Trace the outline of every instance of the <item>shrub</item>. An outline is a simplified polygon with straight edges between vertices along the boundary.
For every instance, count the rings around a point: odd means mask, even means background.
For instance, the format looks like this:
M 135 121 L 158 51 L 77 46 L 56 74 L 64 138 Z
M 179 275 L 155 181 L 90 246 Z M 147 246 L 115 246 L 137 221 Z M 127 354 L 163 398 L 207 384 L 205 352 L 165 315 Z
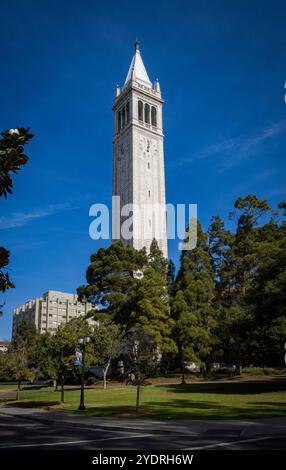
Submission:
M 249 375 L 274 375 L 281 375 L 285 374 L 286 370 L 284 369 L 279 369 L 268 367 L 248 367 L 242 369 L 242 373 Z

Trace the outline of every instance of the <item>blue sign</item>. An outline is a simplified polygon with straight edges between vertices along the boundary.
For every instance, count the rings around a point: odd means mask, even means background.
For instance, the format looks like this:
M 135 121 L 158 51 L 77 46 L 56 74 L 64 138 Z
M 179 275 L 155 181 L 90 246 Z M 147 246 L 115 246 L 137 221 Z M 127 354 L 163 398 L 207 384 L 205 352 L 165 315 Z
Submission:
M 82 350 L 80 349 L 76 349 L 75 352 L 75 356 L 74 365 L 79 366 L 83 365 L 82 364 Z

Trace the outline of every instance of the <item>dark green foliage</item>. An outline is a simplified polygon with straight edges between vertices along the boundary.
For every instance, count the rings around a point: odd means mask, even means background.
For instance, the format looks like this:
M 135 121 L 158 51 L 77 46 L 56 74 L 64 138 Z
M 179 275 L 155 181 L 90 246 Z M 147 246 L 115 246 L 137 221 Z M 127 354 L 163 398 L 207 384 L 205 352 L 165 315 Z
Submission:
M 20 128 L 8 130 L 0 134 L 0 199 L 3 195 L 6 200 L 8 194 L 12 194 L 13 186 L 12 173 L 17 174 L 21 167 L 27 163 L 29 159 L 24 153 L 24 147 L 33 136 L 29 131 L 29 128 Z M 0 247 L 0 292 L 5 292 L 7 289 L 16 287 L 10 279 L 9 274 L 7 270 L 3 270 L 9 263 L 10 252 L 3 247 Z M 0 307 L 4 307 L 2 303 Z M 2 313 L 0 310 L 0 316 Z
M 158 249 L 157 242 L 152 243 L 152 255 L 148 257 L 145 250 L 137 251 L 130 246 L 125 245 L 121 242 L 114 242 L 108 249 L 101 249 L 91 256 L 91 263 L 87 270 L 86 278 L 89 285 L 79 287 L 78 292 L 80 299 L 85 298 L 92 299 L 96 301 L 100 311 L 94 312 L 94 318 L 100 318 L 104 314 L 123 326 L 127 330 L 136 324 L 141 325 L 142 329 L 150 334 L 162 349 L 169 349 L 173 347 L 173 343 L 169 336 L 171 332 L 172 321 L 170 315 L 168 290 L 166 278 L 168 263 Z
M 32 348 L 35 343 L 36 339 L 38 335 L 35 324 L 30 322 L 26 320 L 22 320 L 18 326 L 18 327 L 12 340 L 11 345 L 13 349 L 17 349 L 23 346 L 29 349 Z
M 3 196 L 6 198 L 8 194 L 12 194 L 13 184 L 11 173 L 17 174 L 21 167 L 27 163 L 29 159 L 24 153 L 24 147 L 33 136 L 29 131 L 29 128 L 17 128 L 19 129 L 9 130 L 1 133 L 0 144 L 0 197 Z
M 176 281 L 174 298 L 172 304 L 172 313 L 175 321 L 174 334 L 180 351 L 184 349 L 184 358 L 200 364 L 210 362 L 213 347 L 216 341 L 216 314 L 213 303 L 214 299 L 214 272 L 208 244 L 207 235 L 203 231 L 200 223 L 198 221 L 197 230 L 197 245 L 194 249 L 183 251 L 181 257 L 181 264 Z
M 6 249 L 4 247 L 0 247 L 0 292 L 4 292 L 10 288 L 14 288 L 15 287 L 14 283 L 10 280 L 9 274 L 8 272 L 3 270 L 9 263 L 10 262 L 9 257 L 10 259 L 10 252 Z M 1 311 L 0 314 L 1 316 Z
M 216 307 L 219 312 L 220 342 L 223 347 L 225 360 L 235 362 L 239 365 L 244 364 L 283 366 L 283 345 L 286 338 L 285 322 L 286 251 L 285 222 L 279 215 L 279 211 L 273 212 L 267 201 L 258 199 L 253 195 L 249 195 L 244 198 L 238 198 L 234 207 L 239 210 L 236 232 L 233 234 L 224 229 L 223 223 L 219 217 L 214 217 L 209 230 L 211 251 L 216 277 Z M 281 203 L 278 208 L 284 209 L 285 205 Z
M 92 340 L 93 352 L 95 364 L 101 368 L 103 376 L 103 388 L 106 389 L 106 377 L 112 361 L 124 350 L 124 333 L 121 327 L 113 322 L 106 316 L 102 315 L 94 327 L 92 335 Z
M 150 246 L 150 251 L 148 256 L 149 262 L 149 266 L 166 277 L 168 273 L 169 264 L 167 259 L 165 258 L 163 254 L 159 248 L 158 243 L 156 239 L 153 239 Z
M 121 241 L 112 243 L 108 249 L 101 248 L 91 256 L 91 263 L 88 267 L 86 277 L 88 285 L 79 287 L 78 294 L 80 299 L 89 299 L 95 301 L 100 308 L 104 308 L 106 312 L 115 317 L 123 323 L 126 316 L 132 307 L 133 292 L 136 287 L 138 280 L 134 274 L 138 271 L 142 271 L 148 260 L 145 250 L 137 251 L 130 246 L 126 246 Z

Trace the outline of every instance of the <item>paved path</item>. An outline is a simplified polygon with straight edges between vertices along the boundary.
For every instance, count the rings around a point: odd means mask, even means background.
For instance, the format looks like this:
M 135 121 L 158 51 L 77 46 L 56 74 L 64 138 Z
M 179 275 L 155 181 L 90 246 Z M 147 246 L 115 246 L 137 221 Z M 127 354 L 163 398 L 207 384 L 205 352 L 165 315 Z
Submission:
M 286 417 L 254 420 L 208 421 L 204 420 L 164 421 L 114 418 L 107 418 L 76 416 L 71 414 L 50 412 L 45 410 L 25 409 L 14 407 L 0 407 L 0 449 L 74 449 L 86 449 L 90 450 L 103 449 L 188 449 L 192 450 L 223 449 L 286 449 Z

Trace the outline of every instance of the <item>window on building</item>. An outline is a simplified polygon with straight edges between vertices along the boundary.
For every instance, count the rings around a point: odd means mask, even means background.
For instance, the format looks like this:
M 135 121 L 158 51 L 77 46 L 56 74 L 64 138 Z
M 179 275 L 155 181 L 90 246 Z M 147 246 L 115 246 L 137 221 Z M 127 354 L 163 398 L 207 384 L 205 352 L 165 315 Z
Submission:
M 157 126 L 157 112 L 155 107 L 153 106 L 152 105 L 151 112 L 151 120 L 152 126 Z
M 130 109 L 129 102 L 127 102 L 126 107 L 126 124 L 128 124 L 130 119 Z
M 138 119 L 139 121 L 143 121 L 143 105 L 142 101 L 138 101 Z
M 145 106 L 145 123 L 150 124 L 150 108 L 149 104 L 146 103 Z
M 148 191 L 148 193 L 149 199 L 151 197 L 151 193 L 149 189 Z
M 122 112 L 122 127 L 124 127 L 126 123 L 125 117 L 126 119 L 125 111 L 125 107 L 123 107 Z
M 148 162 L 148 169 L 150 169 L 150 162 Z
M 118 124 L 118 132 L 120 132 L 121 126 L 121 111 L 118 111 L 118 116 L 117 120 Z

